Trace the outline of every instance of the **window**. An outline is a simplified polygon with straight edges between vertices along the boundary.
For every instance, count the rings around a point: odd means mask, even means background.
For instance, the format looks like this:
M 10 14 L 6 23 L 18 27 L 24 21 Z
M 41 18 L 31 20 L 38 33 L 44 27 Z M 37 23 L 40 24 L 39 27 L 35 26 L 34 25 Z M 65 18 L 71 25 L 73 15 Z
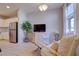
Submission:
M 74 34 L 75 32 L 75 20 L 74 16 L 75 12 L 74 4 L 67 4 L 66 7 L 66 11 L 65 9 L 66 15 L 66 24 L 65 22 L 66 28 L 66 34 Z

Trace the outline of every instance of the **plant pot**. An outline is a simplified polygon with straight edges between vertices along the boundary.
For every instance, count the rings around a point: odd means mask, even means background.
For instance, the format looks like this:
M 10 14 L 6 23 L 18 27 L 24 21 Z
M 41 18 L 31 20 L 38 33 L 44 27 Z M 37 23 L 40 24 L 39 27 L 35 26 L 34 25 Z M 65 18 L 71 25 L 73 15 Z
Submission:
M 29 42 L 28 33 L 26 32 L 24 32 L 24 40 L 22 41 L 26 42 Z

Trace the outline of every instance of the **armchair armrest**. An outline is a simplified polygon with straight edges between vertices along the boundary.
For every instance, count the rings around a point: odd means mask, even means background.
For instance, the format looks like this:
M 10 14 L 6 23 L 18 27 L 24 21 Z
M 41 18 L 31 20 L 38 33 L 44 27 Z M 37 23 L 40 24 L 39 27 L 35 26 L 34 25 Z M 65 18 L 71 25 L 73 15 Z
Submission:
M 59 55 L 58 52 L 53 49 L 49 48 L 49 50 L 51 53 L 56 55 L 57 57 Z
M 59 55 L 58 52 L 51 48 L 47 46 L 45 46 L 41 49 L 44 49 L 45 52 L 49 51 L 48 52 L 55 56 Z M 46 50 L 46 51 L 45 51 L 45 50 Z

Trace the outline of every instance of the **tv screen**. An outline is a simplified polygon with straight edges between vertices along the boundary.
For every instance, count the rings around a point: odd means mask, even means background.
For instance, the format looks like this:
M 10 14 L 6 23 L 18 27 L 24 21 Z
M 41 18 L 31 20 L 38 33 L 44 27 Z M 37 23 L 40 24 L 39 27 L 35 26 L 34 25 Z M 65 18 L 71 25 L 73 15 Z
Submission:
M 34 27 L 34 32 L 45 32 L 46 30 L 46 25 L 44 24 L 35 24 Z

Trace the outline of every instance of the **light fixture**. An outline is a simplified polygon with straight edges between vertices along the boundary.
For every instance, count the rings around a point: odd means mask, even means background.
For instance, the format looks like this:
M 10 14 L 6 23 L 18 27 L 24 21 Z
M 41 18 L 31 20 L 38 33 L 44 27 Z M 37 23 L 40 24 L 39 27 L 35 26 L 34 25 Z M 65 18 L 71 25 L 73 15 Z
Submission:
M 10 9 L 9 8 L 11 7 L 7 5 L 6 8 Z
M 42 4 L 44 5 L 41 5 L 38 7 L 40 11 L 46 11 L 48 7 L 46 4 Z

